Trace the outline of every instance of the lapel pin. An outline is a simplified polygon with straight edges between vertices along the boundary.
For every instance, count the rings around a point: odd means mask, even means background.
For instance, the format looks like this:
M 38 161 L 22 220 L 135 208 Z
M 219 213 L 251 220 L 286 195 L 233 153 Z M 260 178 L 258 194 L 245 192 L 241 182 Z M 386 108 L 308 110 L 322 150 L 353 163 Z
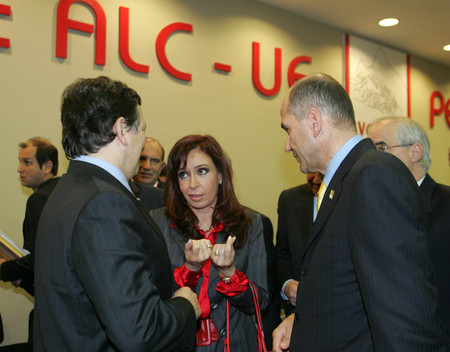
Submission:
M 334 190 L 331 190 L 329 195 L 329 199 L 333 199 L 334 194 Z

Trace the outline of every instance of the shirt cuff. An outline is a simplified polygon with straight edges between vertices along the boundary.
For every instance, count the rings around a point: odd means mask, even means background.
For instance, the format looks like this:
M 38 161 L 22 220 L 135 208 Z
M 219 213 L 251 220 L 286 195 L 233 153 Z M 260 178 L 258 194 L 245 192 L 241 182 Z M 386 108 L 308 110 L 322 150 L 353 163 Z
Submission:
M 202 273 L 202 271 L 201 270 L 197 271 L 192 271 L 187 268 L 186 263 L 181 267 L 179 267 L 174 270 L 174 277 L 175 281 L 179 287 L 183 287 L 187 286 L 192 289 L 196 289 L 195 288 Z
M 233 297 L 241 294 L 247 290 L 248 286 L 248 279 L 245 274 L 235 269 L 235 272 L 231 278 L 231 282 L 227 283 L 221 281 L 217 284 L 216 289 L 219 292 L 229 297 Z
M 285 300 L 288 301 L 290 300 L 288 296 L 285 293 L 285 287 L 289 281 L 291 281 L 294 279 L 290 279 L 286 281 L 283 285 L 280 292 L 281 297 Z

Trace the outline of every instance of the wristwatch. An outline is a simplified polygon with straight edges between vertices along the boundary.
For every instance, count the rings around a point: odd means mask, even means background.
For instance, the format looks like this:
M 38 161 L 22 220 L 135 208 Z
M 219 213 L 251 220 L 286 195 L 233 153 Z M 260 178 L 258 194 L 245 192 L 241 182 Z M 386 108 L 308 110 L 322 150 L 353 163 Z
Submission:
M 222 275 L 219 271 L 219 276 L 223 282 L 228 284 L 231 283 L 231 277 L 226 276 Z

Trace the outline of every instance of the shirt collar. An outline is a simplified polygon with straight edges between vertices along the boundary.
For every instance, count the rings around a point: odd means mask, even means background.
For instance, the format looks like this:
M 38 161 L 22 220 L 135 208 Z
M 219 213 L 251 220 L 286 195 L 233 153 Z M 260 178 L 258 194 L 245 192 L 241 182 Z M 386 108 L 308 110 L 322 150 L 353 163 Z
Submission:
M 363 139 L 361 135 L 356 135 L 349 139 L 338 151 L 333 157 L 327 168 L 323 181 L 325 183 L 325 187 L 329 185 L 332 178 L 342 162 L 348 154 L 354 147 L 357 144 Z
M 426 176 L 426 173 L 422 178 L 417 181 L 418 186 L 420 187 L 424 180 Z
M 92 164 L 97 166 L 101 168 L 109 173 L 121 183 L 125 187 L 131 192 L 132 192 L 127 180 L 125 176 L 121 170 L 112 164 L 108 162 L 98 158 L 90 156 L 84 155 L 82 155 L 71 159 L 75 161 L 80 161 Z

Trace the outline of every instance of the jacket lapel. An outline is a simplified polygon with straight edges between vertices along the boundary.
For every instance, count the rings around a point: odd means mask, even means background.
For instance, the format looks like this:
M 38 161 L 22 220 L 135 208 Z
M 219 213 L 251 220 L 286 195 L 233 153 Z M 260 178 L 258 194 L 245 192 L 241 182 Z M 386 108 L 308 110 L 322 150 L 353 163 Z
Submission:
M 367 138 L 359 142 L 348 154 L 344 159 L 336 171 L 327 188 L 319 211 L 316 220 L 313 224 L 311 236 L 305 254 L 307 253 L 321 230 L 326 223 L 336 204 L 342 192 L 342 182 L 356 161 L 367 151 L 375 148 L 372 141 Z

